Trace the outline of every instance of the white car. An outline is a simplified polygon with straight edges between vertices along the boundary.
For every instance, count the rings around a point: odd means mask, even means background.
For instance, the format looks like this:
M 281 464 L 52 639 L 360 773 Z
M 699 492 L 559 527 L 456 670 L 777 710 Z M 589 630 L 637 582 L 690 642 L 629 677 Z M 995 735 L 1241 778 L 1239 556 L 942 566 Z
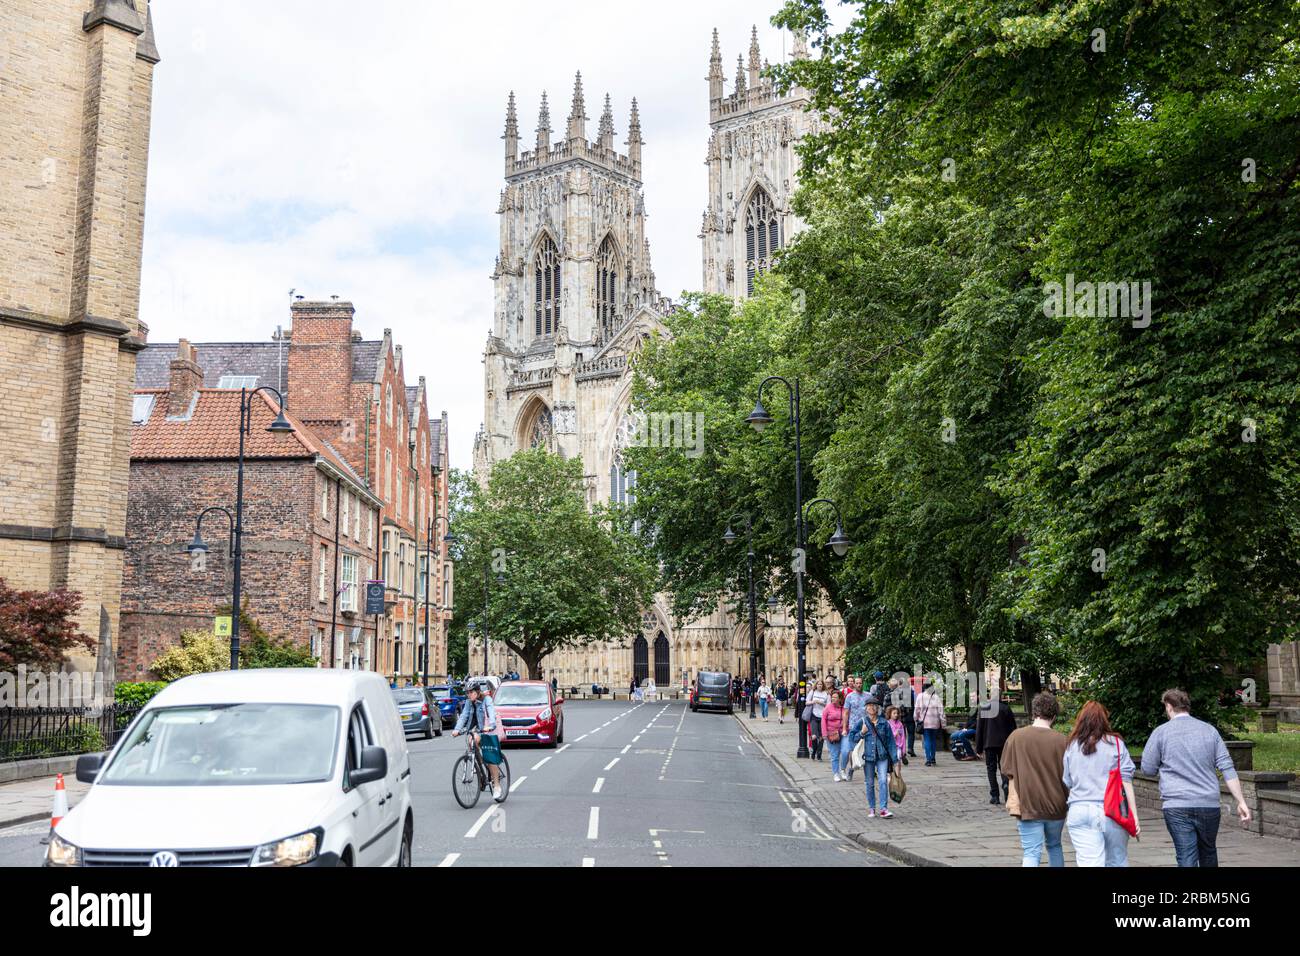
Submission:
M 411 866 L 413 830 L 409 759 L 405 736 L 388 684 L 377 673 L 349 670 L 281 669 L 211 673 L 181 679 L 157 694 L 137 716 L 112 752 L 80 757 L 76 777 L 94 785 L 50 835 L 46 866 Z

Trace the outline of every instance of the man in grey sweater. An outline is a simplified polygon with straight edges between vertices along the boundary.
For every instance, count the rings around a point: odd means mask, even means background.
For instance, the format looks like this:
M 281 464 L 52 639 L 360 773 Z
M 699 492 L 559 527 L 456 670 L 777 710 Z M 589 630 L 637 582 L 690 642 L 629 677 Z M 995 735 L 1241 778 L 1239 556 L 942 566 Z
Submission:
M 1147 774 L 1158 774 L 1165 822 L 1174 844 L 1179 867 L 1218 867 L 1216 842 L 1220 819 L 1220 791 L 1216 770 L 1222 772 L 1224 780 L 1236 801 L 1238 815 L 1243 825 L 1251 821 L 1251 812 L 1244 799 L 1239 779 L 1221 735 L 1212 725 L 1191 716 L 1189 695 L 1181 689 L 1170 689 L 1163 694 L 1162 699 L 1168 720 L 1153 731 L 1142 753 L 1141 770 Z

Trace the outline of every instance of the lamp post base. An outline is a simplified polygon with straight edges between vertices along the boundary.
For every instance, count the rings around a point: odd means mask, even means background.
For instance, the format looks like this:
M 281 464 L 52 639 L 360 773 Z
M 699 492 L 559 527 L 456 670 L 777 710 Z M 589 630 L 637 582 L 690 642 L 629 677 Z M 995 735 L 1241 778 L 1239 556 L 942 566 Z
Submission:
M 796 753 L 796 759 L 807 759 L 811 756 L 807 743 L 807 722 L 800 717 L 798 721 L 799 733 L 799 744 Z

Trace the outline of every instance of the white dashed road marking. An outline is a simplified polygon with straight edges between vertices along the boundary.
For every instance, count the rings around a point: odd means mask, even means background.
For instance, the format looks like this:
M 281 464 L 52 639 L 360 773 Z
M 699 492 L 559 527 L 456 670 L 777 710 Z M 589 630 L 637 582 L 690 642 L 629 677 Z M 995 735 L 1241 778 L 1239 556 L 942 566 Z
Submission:
M 460 853 L 448 853 L 438 865 L 438 867 L 443 868 L 450 867 L 454 865 L 461 855 Z
M 547 762 L 552 759 L 552 756 L 547 756 L 540 761 L 531 768 L 532 771 L 535 771 L 542 767 Z
M 615 757 L 605 766 L 604 770 L 608 771 L 613 768 L 614 765 L 618 763 L 621 758 Z
M 596 780 L 592 793 L 600 793 L 604 782 L 605 778 L 601 777 Z
M 587 835 L 587 839 L 594 840 L 598 838 L 599 826 L 599 807 L 593 806 L 590 811 L 589 822 Z

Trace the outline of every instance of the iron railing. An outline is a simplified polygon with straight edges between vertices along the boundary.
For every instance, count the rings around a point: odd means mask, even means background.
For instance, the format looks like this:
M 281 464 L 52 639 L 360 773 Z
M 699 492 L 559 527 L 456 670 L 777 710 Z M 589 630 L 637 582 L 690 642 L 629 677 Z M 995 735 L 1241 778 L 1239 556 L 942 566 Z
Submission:
M 0 763 L 21 760 L 75 755 L 105 751 L 113 747 L 143 706 L 114 704 L 99 708 L 0 708 Z

